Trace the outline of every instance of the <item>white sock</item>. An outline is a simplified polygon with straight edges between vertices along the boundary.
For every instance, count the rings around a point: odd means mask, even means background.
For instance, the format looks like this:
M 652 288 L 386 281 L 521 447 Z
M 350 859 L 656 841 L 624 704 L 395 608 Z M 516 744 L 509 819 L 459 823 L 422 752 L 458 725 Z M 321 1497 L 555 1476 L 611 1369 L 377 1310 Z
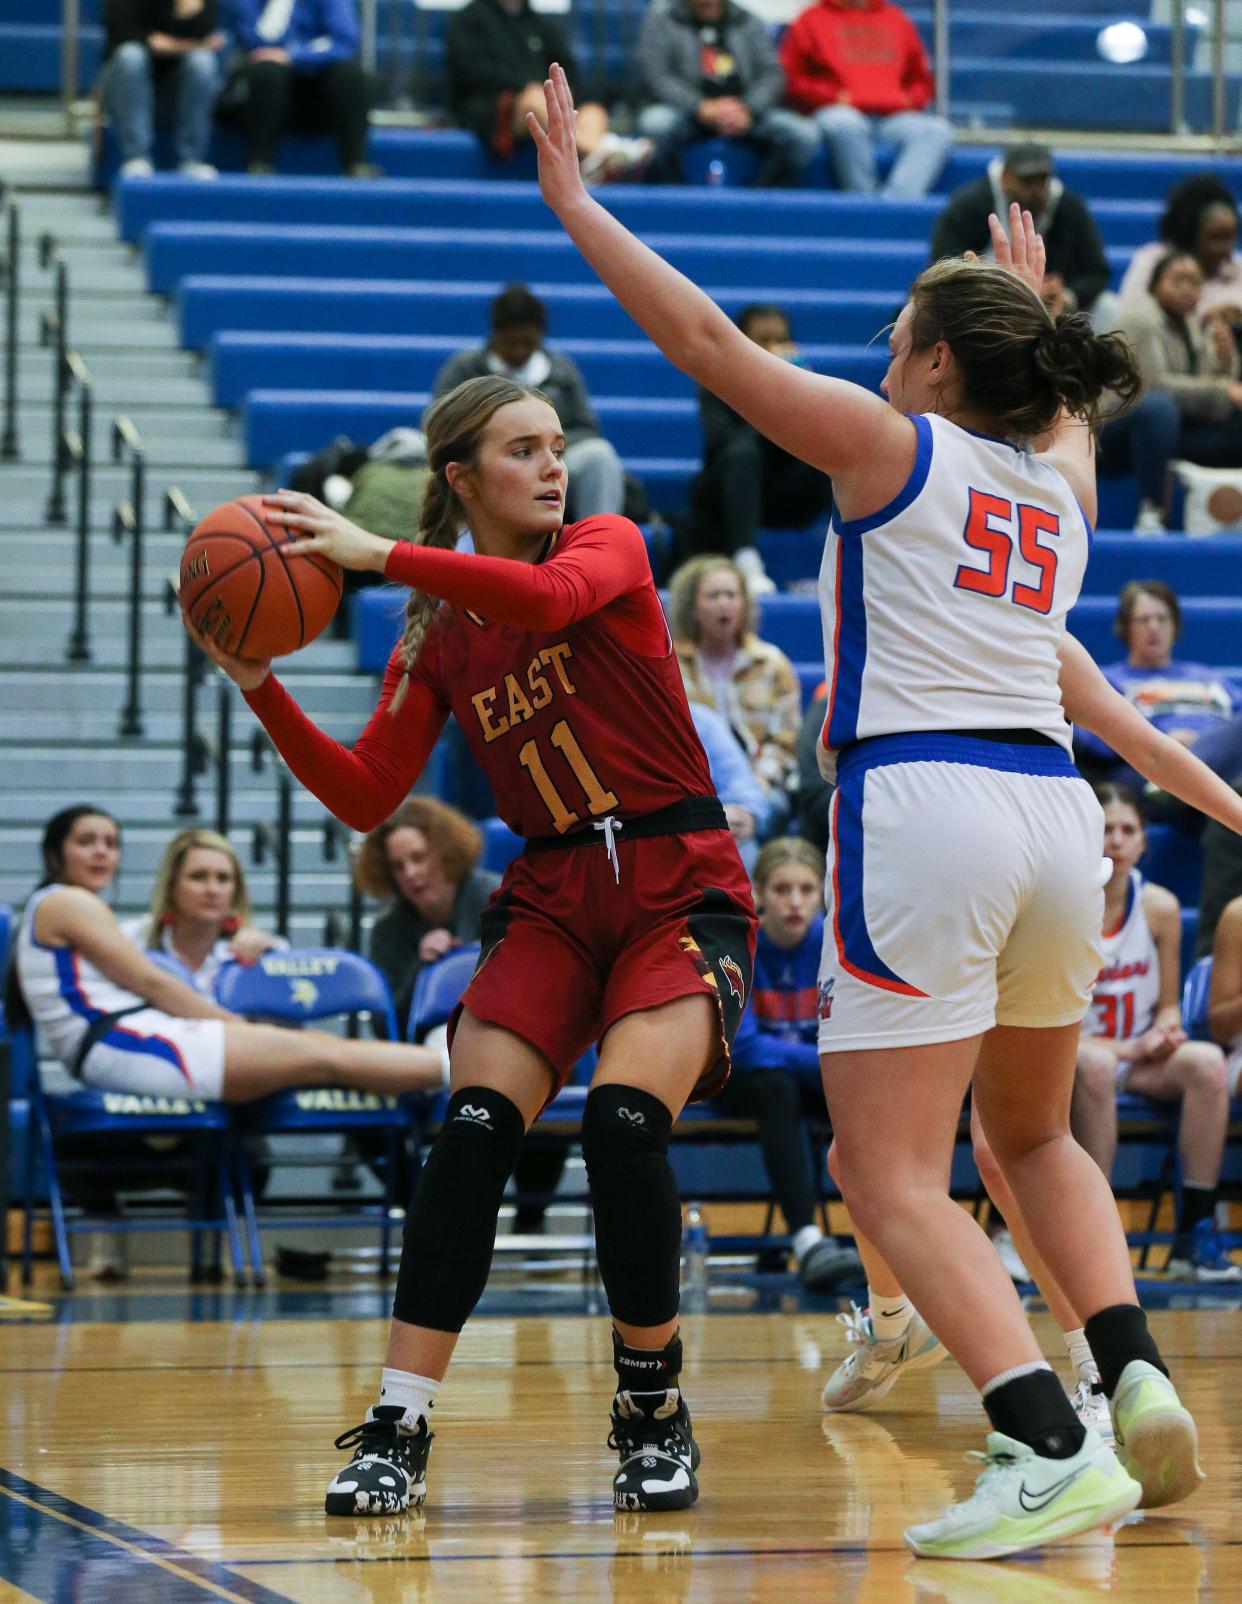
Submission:
M 402 1406 L 415 1422 L 420 1416 L 429 1421 L 440 1382 L 436 1380 L 401 1370 L 385 1367 L 381 1373 L 380 1406 Z
M 898 1339 L 904 1335 L 910 1325 L 914 1312 L 912 1305 L 903 1292 L 891 1297 L 877 1294 L 868 1287 L 869 1316 L 873 1335 L 877 1341 L 889 1341 Z
M 1067 1351 L 1075 1370 L 1078 1380 L 1090 1383 L 1098 1378 L 1099 1370 L 1082 1327 L 1062 1333 Z
M 821 1228 L 814 1224 L 809 1224 L 793 1234 L 792 1243 L 793 1251 L 796 1259 L 800 1263 L 810 1249 L 823 1239 L 824 1234 Z

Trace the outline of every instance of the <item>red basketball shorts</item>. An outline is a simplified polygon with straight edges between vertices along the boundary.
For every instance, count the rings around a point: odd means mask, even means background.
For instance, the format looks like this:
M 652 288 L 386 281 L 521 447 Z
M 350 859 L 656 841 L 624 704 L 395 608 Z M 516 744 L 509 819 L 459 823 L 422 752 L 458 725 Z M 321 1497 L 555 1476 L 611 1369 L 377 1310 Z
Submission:
M 757 924 L 750 884 L 730 834 L 722 829 L 626 840 L 621 831 L 616 846 L 619 880 L 603 844 L 521 854 L 511 865 L 481 920 L 481 956 L 460 1004 L 478 1018 L 511 1031 L 542 1051 L 553 1067 L 557 1089 L 564 1085 L 577 1059 L 622 1017 L 686 996 L 707 993 L 717 1003 L 721 1053 L 695 1089 L 694 1098 L 712 1096 L 728 1079 L 730 1047 L 750 991 Z

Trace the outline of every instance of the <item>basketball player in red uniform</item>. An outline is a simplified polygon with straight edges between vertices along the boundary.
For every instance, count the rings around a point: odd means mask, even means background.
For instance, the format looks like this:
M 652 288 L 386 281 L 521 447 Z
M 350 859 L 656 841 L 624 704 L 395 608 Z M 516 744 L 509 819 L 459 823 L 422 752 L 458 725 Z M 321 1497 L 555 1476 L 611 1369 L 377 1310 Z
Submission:
M 499 815 L 527 842 L 483 916 L 482 953 L 454 1024 L 451 1099 L 408 1209 L 388 1353 L 377 1405 L 337 1446 L 357 1449 L 327 1490 L 329 1514 L 387 1514 L 423 1500 L 433 1399 L 462 1328 L 488 1280 L 498 1209 L 525 1131 L 590 1042 L 600 1041 L 599 1065 L 585 1103 L 581 1137 L 595 1218 L 599 1266 L 612 1313 L 616 1386 L 610 1443 L 620 1454 L 613 1501 L 624 1510 L 682 1509 L 696 1500 L 698 1451 L 679 1386 L 681 1346 L 677 1331 L 680 1207 L 667 1152 L 672 1122 L 690 1097 L 714 1093 L 727 1077 L 729 1046 L 748 994 L 756 928 L 750 888 L 708 773 L 639 530 L 623 517 L 600 516 L 563 526 L 566 476 L 560 420 L 540 393 L 495 376 L 460 385 L 426 417 L 430 474 L 416 542 L 391 543 L 362 531 L 304 494 L 273 495 L 269 515 L 299 533 L 298 548 L 411 587 L 406 636 L 391 657 L 377 710 L 350 752 L 306 718 L 267 667 L 221 657 L 299 780 L 348 825 L 370 830 L 407 796 L 451 710 L 493 786 Z M 447 550 L 466 524 L 476 554 Z

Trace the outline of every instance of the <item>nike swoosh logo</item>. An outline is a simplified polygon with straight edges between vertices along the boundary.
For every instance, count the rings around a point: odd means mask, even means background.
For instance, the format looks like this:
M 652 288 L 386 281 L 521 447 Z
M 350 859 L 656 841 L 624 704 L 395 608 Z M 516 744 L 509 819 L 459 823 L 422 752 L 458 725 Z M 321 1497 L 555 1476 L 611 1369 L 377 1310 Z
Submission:
M 1045 1489 L 1033 1498 L 1029 1497 L 1024 1482 L 1020 1485 L 1018 1499 L 1021 1508 L 1027 1512 L 1037 1512 L 1043 1509 L 1082 1475 L 1087 1467 L 1083 1466 L 1060 1481 Z

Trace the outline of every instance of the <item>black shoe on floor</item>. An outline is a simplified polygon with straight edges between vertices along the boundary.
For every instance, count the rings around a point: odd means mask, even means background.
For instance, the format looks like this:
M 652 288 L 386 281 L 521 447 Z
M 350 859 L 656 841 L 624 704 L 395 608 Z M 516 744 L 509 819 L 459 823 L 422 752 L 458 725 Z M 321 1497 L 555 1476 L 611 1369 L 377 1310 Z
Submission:
M 326 1514 L 351 1517 L 391 1515 L 422 1504 L 425 1496 L 427 1462 L 433 1437 L 423 1416 L 418 1417 L 416 1430 L 407 1411 L 399 1406 L 378 1406 L 369 1409 L 365 1422 L 336 1438 L 337 1449 L 355 1448 L 352 1460 L 335 1475 L 327 1490 L 325 1504 Z
M 862 1284 L 866 1277 L 857 1251 L 837 1242 L 831 1237 L 825 1236 L 809 1248 L 800 1261 L 798 1267 L 799 1280 L 805 1290 L 817 1292 L 827 1292 L 846 1285 L 852 1286 Z
M 701 1457 L 694 1439 L 689 1411 L 677 1387 L 650 1393 L 621 1391 L 615 1394 L 608 1445 L 619 1453 L 620 1467 L 614 1479 L 614 1508 L 624 1511 L 668 1511 L 688 1508 L 697 1500 L 699 1488 L 694 1474 Z

